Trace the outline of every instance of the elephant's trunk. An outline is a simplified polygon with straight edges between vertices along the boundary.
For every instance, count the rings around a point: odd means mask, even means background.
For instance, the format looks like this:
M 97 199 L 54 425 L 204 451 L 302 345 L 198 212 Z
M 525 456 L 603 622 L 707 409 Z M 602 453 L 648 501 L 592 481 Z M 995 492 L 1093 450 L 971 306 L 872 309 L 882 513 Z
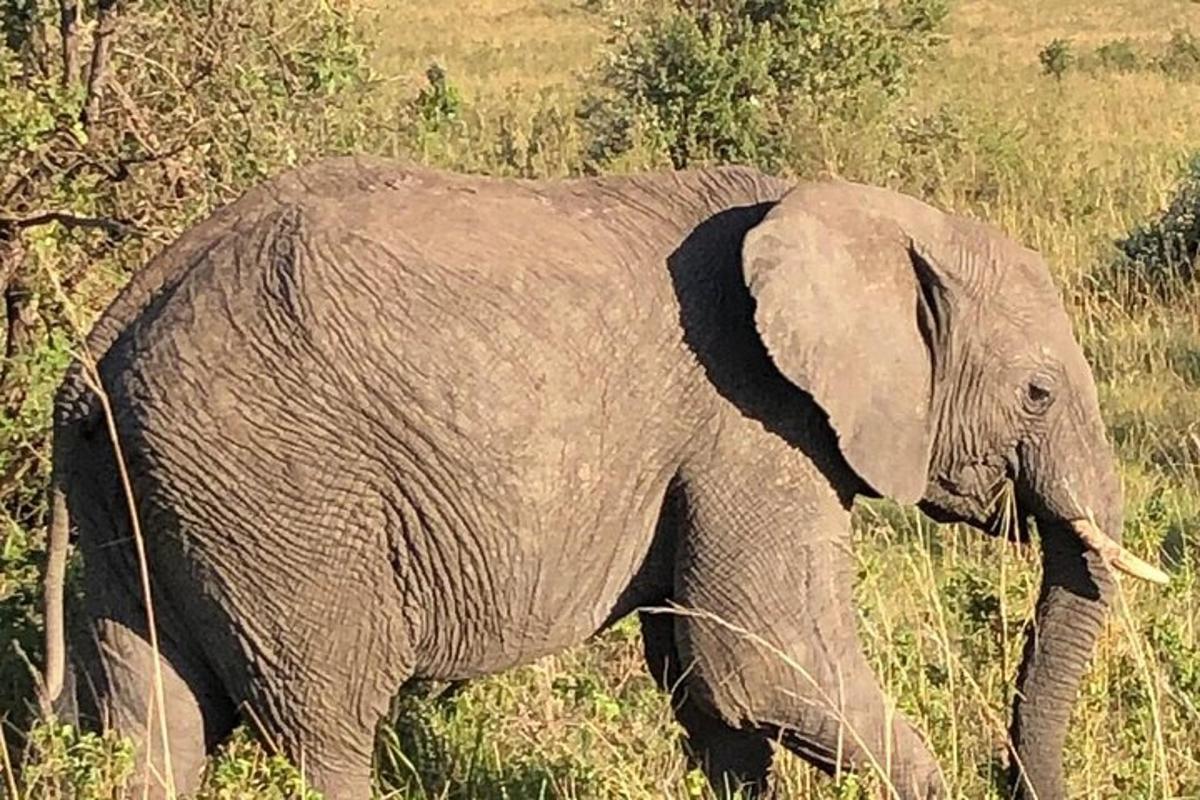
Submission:
M 1075 700 L 1115 590 L 1116 571 L 1165 584 L 1167 575 L 1126 550 L 1121 544 L 1124 502 L 1115 460 L 1107 444 L 1094 388 L 1081 365 L 1078 385 L 1085 387 L 1082 401 L 1064 408 L 1065 415 L 1055 420 L 1048 436 L 1023 448 L 1018 502 L 1023 511 L 1036 517 L 1041 540 L 1043 572 L 1041 589 L 1017 679 L 1010 735 L 1015 750 L 1010 776 L 1016 797 L 1026 800 L 1063 800 L 1066 796 L 1062 765 L 1063 746 Z
M 1015 751 L 1011 777 L 1018 799 L 1059 800 L 1066 797 L 1061 757 L 1069 720 L 1080 683 L 1098 637 L 1114 587 L 1113 575 L 1104 558 L 1079 537 L 1070 524 L 1042 524 L 1038 527 L 1041 531 L 1044 577 L 1033 623 L 1028 633 L 1014 701 L 1011 736 Z

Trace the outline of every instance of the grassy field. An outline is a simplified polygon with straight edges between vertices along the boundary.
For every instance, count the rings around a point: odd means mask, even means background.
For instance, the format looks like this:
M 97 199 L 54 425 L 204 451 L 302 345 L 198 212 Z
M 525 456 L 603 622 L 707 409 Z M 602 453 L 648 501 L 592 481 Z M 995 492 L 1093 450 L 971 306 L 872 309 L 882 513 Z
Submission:
M 1147 52 L 1163 49 L 1177 28 L 1200 32 L 1200 5 L 1177 0 L 1059 1 L 961 0 L 953 4 L 941 54 L 924 68 L 898 112 L 833 129 L 797 129 L 790 135 L 812 141 L 793 171 L 807 176 L 828 174 L 888 184 L 993 222 L 1045 253 L 1054 265 L 1101 386 L 1103 407 L 1122 462 L 1128 501 L 1128 541 L 1134 550 L 1162 560 L 1173 576 L 1166 590 L 1127 582 L 1081 695 L 1068 743 L 1067 766 L 1073 798 L 1200 798 L 1200 469 L 1200 295 L 1185 289 L 1169 302 L 1121 303 L 1095 285 L 1119 237 L 1166 206 L 1189 158 L 1200 146 L 1200 77 L 1141 67 L 1128 72 L 1086 69 L 1087 57 L 1057 79 L 1044 74 L 1038 54 L 1053 38 L 1069 39 L 1074 53 L 1085 56 L 1107 41 L 1125 38 Z M 707 791 L 678 753 L 678 729 L 642 666 L 636 626 L 628 621 L 588 645 L 467 687 L 447 699 L 412 695 L 397 702 L 397 722 L 381 733 L 379 793 L 391 799 L 695 798 Z M 999 798 L 993 778 L 1002 765 L 1013 672 L 1038 580 L 1034 554 L 882 506 L 865 506 L 857 514 L 861 632 L 891 698 L 929 737 L 957 799 Z M 546 108 L 562 109 L 561 147 L 571 148 L 570 113 L 606 38 L 605 19 L 576 0 L 475 0 L 469 4 L 370 0 L 378 68 L 398 103 L 418 92 L 430 61 L 442 63 L 478 121 L 511 116 L 518 128 Z M 289 797 L 298 790 L 286 767 L 243 735 L 213 764 L 206 798 Z M 121 765 L 121 754 L 82 755 L 62 733 L 39 747 L 21 786 L 7 788 L 22 797 L 40 797 L 37 776 L 96 764 Z M 780 762 L 788 797 L 849 798 L 871 796 L 870 781 L 821 779 L 793 758 Z M 495 122 L 467 142 L 416 150 L 433 163 L 495 171 Z M 99 797 L 109 776 L 92 773 Z

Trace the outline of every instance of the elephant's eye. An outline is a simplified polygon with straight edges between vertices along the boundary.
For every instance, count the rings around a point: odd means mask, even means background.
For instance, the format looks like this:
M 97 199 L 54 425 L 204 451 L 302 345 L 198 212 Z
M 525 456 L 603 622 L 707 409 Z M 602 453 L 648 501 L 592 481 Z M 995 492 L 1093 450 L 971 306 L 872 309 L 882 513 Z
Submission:
M 1038 376 L 1031 379 L 1026 386 L 1023 399 L 1027 410 L 1031 413 L 1044 413 L 1053 402 L 1054 397 L 1052 384 L 1050 380 L 1043 376 Z

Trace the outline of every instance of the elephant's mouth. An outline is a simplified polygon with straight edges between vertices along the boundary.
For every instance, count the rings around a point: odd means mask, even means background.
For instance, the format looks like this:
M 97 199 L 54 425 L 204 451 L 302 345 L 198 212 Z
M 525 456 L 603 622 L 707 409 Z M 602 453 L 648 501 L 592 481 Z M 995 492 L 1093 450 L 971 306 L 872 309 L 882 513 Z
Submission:
M 1110 567 L 1137 578 L 1160 584 L 1168 583 L 1168 576 L 1162 571 L 1138 557 L 1104 533 L 1089 519 L 1076 519 L 1068 522 L 1069 527 L 1088 549 L 1095 551 Z
M 1117 541 L 1108 535 L 1090 518 L 1081 517 L 1065 520 L 1066 527 L 1081 541 L 1086 548 L 1097 553 L 1108 566 L 1130 576 L 1160 584 L 1168 583 L 1169 579 L 1165 573 L 1132 553 Z M 1031 515 L 1023 512 L 1016 515 L 1016 520 L 1008 521 L 1003 504 L 996 503 L 989 523 L 992 531 L 1003 537 L 1015 540 L 1023 544 L 1029 542 L 1028 521 Z M 1005 476 L 1009 486 L 1020 487 L 1020 459 L 1015 452 L 1005 458 Z M 1042 520 L 1054 524 L 1061 524 L 1061 520 Z
M 1030 530 L 1030 521 L 1033 517 L 1030 513 L 1018 507 L 1014 509 L 1012 505 L 1006 503 L 993 500 L 988 507 L 987 515 L 982 528 L 989 534 L 997 538 L 1024 545 L 1031 541 Z M 997 496 L 1001 493 L 997 491 L 992 494 Z
M 1082 518 L 1068 521 L 1066 525 L 1088 549 L 1096 552 L 1110 567 L 1133 577 L 1159 584 L 1169 583 L 1169 577 L 1161 570 L 1142 559 L 1107 535 L 1091 520 Z M 992 512 L 987 522 L 986 529 L 998 537 L 1026 545 L 1030 540 L 1029 524 L 1030 514 L 1017 513 L 1014 519 L 1010 510 L 998 509 Z

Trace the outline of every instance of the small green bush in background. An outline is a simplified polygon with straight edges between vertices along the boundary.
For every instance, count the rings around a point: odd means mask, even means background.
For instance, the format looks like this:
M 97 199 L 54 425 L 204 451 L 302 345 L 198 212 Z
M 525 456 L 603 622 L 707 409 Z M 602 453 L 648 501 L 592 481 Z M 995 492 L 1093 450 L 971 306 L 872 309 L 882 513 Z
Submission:
M 773 46 L 769 27 L 719 13 L 681 8 L 650 18 L 646 25 L 626 30 L 603 74 L 608 93 L 587 98 L 579 114 L 589 139 L 588 157 L 598 165 L 607 165 L 640 144 L 647 150 L 663 150 L 676 167 L 707 161 L 746 161 L 769 164 L 777 158 L 779 116 L 778 87 L 770 71 Z
M 1128 37 L 1107 41 L 1093 50 L 1077 53 L 1069 40 L 1058 38 L 1052 40 L 1039 51 L 1038 58 L 1044 73 L 1060 80 L 1071 69 L 1094 73 L 1116 72 L 1157 71 L 1173 79 L 1185 81 L 1200 80 L 1200 38 L 1186 29 L 1176 29 L 1165 42 L 1136 42 Z
M 1157 65 L 1168 76 L 1184 80 L 1193 80 L 1200 79 L 1200 39 L 1188 30 L 1180 29 L 1173 32 L 1163 54 L 1158 60 Z
M 1120 72 L 1133 72 L 1140 68 L 1143 60 L 1132 40 L 1128 38 L 1124 38 L 1104 43 L 1097 48 L 1095 52 L 1096 61 L 1101 68 L 1109 71 Z
M 800 106 L 809 117 L 852 116 L 875 103 L 901 95 L 909 85 L 912 69 L 940 39 L 936 32 L 947 11 L 942 0 L 903 0 L 888 4 L 868 4 L 830 0 L 690 0 L 651 11 L 645 19 L 618 25 L 609 60 L 599 75 L 602 89 L 585 99 L 580 115 L 589 144 L 587 154 L 593 169 L 609 166 L 638 145 L 660 149 L 674 167 L 719 162 L 747 162 L 770 168 L 787 160 L 789 139 L 782 129 Z
M 1038 58 L 1044 73 L 1052 76 L 1057 80 L 1061 80 L 1063 76 L 1075 61 L 1075 56 L 1070 41 L 1062 38 L 1055 38 L 1039 51 Z
M 427 86 L 421 89 L 413 103 L 418 116 L 429 129 L 436 130 L 448 123 L 452 123 L 460 118 L 463 104 L 459 89 L 449 82 L 447 72 L 440 64 L 434 63 L 426 71 Z
M 1144 292 L 1148 292 L 1161 299 L 1167 299 L 1193 284 L 1197 273 L 1197 259 L 1200 254 L 1200 155 L 1189 163 L 1168 207 L 1157 217 L 1140 225 L 1116 243 L 1120 254 L 1104 277 L 1109 286 L 1124 287 L 1131 299 Z

